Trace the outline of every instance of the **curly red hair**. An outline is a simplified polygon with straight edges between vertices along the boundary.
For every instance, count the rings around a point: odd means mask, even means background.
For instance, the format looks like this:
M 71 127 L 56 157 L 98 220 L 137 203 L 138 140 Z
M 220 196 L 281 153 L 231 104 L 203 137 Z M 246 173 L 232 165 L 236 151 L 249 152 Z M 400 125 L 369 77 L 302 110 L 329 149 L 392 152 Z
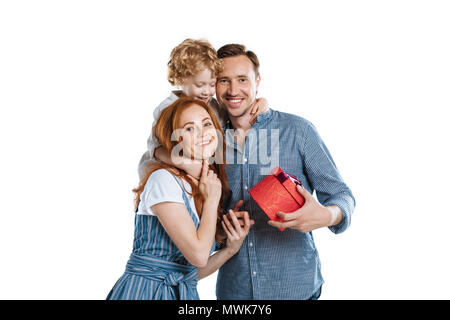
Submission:
M 188 38 L 181 43 L 172 50 L 168 64 L 168 81 L 173 85 L 182 85 L 185 79 L 207 68 L 210 69 L 215 78 L 222 70 L 222 62 L 218 57 L 216 51 L 207 40 L 194 40 Z

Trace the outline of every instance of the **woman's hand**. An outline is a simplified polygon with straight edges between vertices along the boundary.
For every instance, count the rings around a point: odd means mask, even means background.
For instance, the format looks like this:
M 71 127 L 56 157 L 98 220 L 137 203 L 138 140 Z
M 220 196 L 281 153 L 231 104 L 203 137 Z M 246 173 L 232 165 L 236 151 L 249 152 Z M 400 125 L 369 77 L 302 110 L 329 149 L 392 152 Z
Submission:
M 243 216 L 243 226 L 242 226 L 233 210 L 229 210 L 228 214 L 223 216 L 222 227 L 227 236 L 226 248 L 230 253 L 232 255 L 236 254 L 239 250 L 245 238 L 248 234 L 251 224 L 248 212 L 245 211 L 239 212 L 239 216 Z
M 218 204 L 221 197 L 222 187 L 222 183 L 213 170 L 209 169 L 209 165 L 207 160 L 204 160 L 203 163 L 201 176 L 198 184 L 200 192 L 206 201 L 217 201 Z
M 222 227 L 227 236 L 226 248 L 216 251 L 212 256 L 209 257 L 206 267 L 198 268 L 198 278 L 199 280 L 211 274 L 217 270 L 240 250 L 243 241 L 248 234 L 250 228 L 254 221 L 250 219 L 247 211 L 239 211 L 229 210 L 229 213 L 223 216 L 223 220 L 221 221 Z

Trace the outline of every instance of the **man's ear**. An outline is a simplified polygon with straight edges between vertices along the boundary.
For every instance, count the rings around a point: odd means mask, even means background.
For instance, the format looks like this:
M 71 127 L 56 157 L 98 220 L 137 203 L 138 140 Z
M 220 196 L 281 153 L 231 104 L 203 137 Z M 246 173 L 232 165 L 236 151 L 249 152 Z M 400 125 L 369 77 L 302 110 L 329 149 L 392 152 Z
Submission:
M 259 74 L 256 78 L 256 94 L 258 93 L 259 85 L 261 80 L 261 76 Z

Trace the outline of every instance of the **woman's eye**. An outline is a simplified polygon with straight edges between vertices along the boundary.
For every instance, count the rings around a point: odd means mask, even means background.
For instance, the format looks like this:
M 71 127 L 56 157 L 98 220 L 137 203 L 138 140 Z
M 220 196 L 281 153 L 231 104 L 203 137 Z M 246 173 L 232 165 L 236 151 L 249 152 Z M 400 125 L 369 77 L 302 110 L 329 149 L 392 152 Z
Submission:
M 210 126 L 213 124 L 211 122 L 207 122 L 203 125 L 206 127 L 206 126 Z
M 186 127 L 186 131 L 191 132 L 193 131 L 193 128 L 192 127 L 188 127 L 187 129 Z

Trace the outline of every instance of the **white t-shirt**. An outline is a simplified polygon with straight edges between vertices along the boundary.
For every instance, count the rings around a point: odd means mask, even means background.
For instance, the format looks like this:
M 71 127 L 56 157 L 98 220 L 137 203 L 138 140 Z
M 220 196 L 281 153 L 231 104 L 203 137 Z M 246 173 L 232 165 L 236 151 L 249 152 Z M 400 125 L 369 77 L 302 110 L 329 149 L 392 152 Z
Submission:
M 177 179 L 184 187 L 187 192 L 187 197 L 188 195 L 191 210 L 198 216 L 195 206 L 194 198 L 188 194 L 192 192 L 190 184 L 183 179 L 177 177 L 165 169 L 158 169 L 151 174 L 140 197 L 137 214 L 148 215 L 155 215 L 151 207 L 156 204 L 163 202 L 175 202 L 184 204 L 183 195 L 183 190 L 179 184 L 175 179 Z

